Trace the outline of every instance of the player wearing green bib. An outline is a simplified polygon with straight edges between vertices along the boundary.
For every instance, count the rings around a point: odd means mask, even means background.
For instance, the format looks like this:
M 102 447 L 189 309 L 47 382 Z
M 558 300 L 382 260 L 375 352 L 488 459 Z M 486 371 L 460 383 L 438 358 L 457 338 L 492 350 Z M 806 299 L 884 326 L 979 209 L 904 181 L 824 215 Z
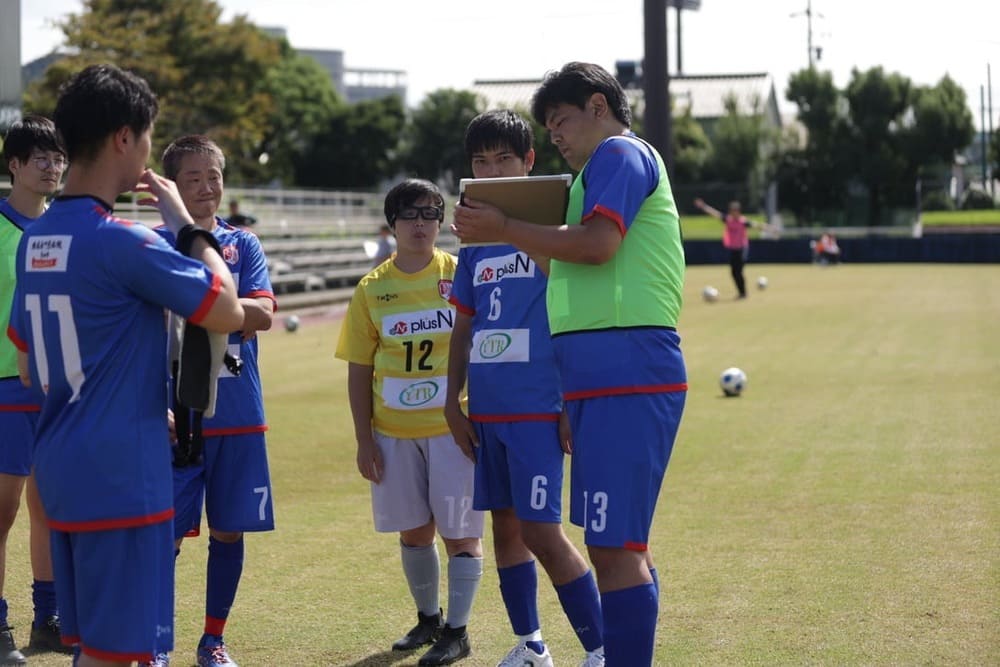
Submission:
M 688 385 L 676 327 L 682 299 L 684 262 L 678 217 L 663 162 L 655 150 L 629 131 L 631 115 L 623 90 L 613 76 L 595 64 L 571 63 L 546 77 L 532 100 L 533 116 L 544 125 L 570 167 L 579 172 L 572 186 L 565 226 L 547 227 L 510 219 L 494 207 L 471 201 L 456 211 L 454 230 L 466 242 L 503 241 L 532 254 L 551 257 L 547 307 L 565 403 L 573 431 L 571 521 L 585 528 L 585 539 L 601 592 L 606 664 L 610 667 L 652 665 L 659 592 L 650 568 L 647 542 L 656 502 L 683 410 Z

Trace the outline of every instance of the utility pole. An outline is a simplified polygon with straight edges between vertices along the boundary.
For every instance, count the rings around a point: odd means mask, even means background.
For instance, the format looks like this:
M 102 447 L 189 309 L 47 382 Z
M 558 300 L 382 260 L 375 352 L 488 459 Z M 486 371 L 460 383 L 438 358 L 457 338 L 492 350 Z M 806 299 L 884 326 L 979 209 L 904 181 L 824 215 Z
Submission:
M 983 183 L 985 188 L 987 180 L 987 161 L 988 145 L 989 139 L 986 133 L 985 108 L 985 99 L 984 86 L 980 85 L 981 116 L 981 170 Z
M 990 63 L 987 63 L 987 102 L 988 126 L 989 132 L 984 149 L 988 156 L 990 145 L 994 137 L 992 97 L 992 88 Z M 994 170 L 995 162 L 991 161 L 990 164 L 989 184 L 991 197 L 995 198 L 995 181 L 997 175 Z M 999 155 L 996 162 L 1000 162 L 1000 157 Z M 997 146 L 1000 147 L 1000 141 Z
M 820 50 L 813 47 L 813 29 L 812 24 L 813 12 L 811 6 L 811 0 L 807 0 L 807 6 L 804 12 L 793 13 L 790 16 L 794 18 L 805 16 L 807 20 L 807 48 L 808 66 L 810 70 L 814 68 L 814 61 L 819 59 Z M 822 14 L 815 14 L 819 18 L 824 18 Z
M 669 89 L 666 14 L 666 0 L 644 0 L 644 43 L 643 84 L 645 105 L 644 116 L 644 128 L 646 137 L 662 156 L 669 175 L 673 175 L 672 125 Z

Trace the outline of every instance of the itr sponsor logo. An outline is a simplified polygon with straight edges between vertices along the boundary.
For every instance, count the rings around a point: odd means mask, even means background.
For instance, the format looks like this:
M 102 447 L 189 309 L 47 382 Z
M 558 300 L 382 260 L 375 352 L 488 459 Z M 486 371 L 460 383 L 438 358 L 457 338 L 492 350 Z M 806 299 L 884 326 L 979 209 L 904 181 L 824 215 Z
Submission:
M 400 391 L 399 398 L 400 403 L 408 407 L 418 407 L 429 403 L 439 394 L 440 388 L 436 381 L 432 380 L 426 380 L 412 384 Z
M 511 336 L 505 333 L 495 333 L 485 337 L 480 343 L 479 350 L 481 356 L 485 359 L 491 359 L 499 357 L 510 347 L 512 340 Z

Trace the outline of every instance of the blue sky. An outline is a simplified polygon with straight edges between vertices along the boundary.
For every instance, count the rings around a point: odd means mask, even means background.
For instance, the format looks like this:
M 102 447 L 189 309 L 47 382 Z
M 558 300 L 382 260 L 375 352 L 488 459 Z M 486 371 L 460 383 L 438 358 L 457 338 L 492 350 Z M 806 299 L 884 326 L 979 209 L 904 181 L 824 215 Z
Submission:
M 642 0 L 575 0 L 563 2 L 540 0 L 506 0 L 502 3 L 471 0 L 278 0 L 221 0 L 225 19 L 243 13 L 259 25 L 284 27 L 293 47 L 342 49 L 346 66 L 400 69 L 408 71 L 409 104 L 416 104 L 427 92 L 442 87 L 467 87 L 474 79 L 536 78 L 570 60 L 588 60 L 612 69 L 616 60 L 643 58 Z M 1000 117 L 1000 2 L 981 0 L 953 0 L 933 5 L 892 0 L 813 0 L 813 42 L 824 50 L 818 67 L 832 71 L 839 87 L 847 84 L 852 68 L 865 69 L 879 65 L 907 76 L 917 84 L 932 85 L 947 73 L 965 89 L 978 126 L 980 86 L 986 84 L 987 62 L 992 64 L 995 128 Z M 803 14 L 807 0 L 703 0 L 700 11 L 685 13 L 682 19 L 683 72 L 697 74 L 763 71 L 772 73 L 783 110 L 795 109 L 782 100 L 789 75 L 807 65 L 806 20 Z M 50 20 L 81 9 L 81 0 L 22 0 L 22 62 L 42 55 L 59 44 L 62 34 L 50 26 Z M 669 9 L 670 68 L 675 71 L 675 12 Z

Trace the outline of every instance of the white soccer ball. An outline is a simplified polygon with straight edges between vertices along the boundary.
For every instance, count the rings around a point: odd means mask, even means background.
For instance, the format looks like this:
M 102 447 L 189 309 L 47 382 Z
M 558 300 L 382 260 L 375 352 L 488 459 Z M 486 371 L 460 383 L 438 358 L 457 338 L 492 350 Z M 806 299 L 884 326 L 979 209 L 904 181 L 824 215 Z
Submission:
M 300 323 L 299 317 L 293 314 L 285 318 L 284 324 L 286 331 L 291 333 L 296 331 L 299 327 Z
M 746 386 L 748 381 L 746 373 L 742 370 L 735 367 L 731 367 L 722 372 L 719 382 L 724 394 L 732 397 L 739 396 Z
M 702 291 L 702 295 L 703 299 L 707 302 L 714 302 L 718 299 L 719 295 L 719 291 L 715 288 L 711 286 L 706 286 Z
M 757 286 L 759 290 L 763 290 L 767 288 L 768 284 L 768 279 L 764 276 L 760 276 L 757 280 Z

